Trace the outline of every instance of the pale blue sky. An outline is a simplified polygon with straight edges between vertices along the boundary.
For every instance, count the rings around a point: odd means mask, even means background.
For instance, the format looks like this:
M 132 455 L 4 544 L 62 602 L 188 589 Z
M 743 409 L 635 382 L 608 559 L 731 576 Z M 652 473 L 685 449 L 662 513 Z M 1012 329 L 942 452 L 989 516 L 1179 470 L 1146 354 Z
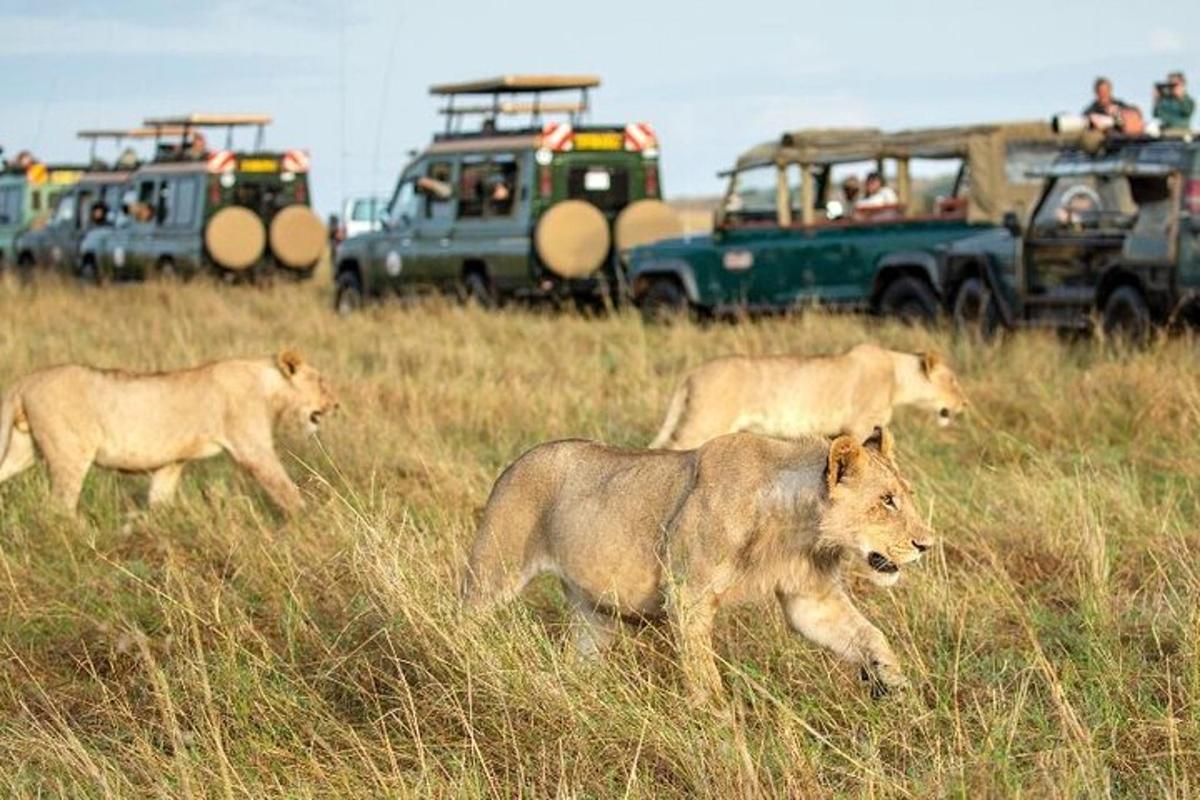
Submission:
M 315 203 L 326 212 L 348 195 L 388 191 L 409 150 L 424 145 L 438 123 L 428 84 L 512 72 L 595 72 L 605 81 L 594 97 L 594 122 L 650 121 L 661 135 L 667 194 L 712 194 L 720 188 L 714 174 L 742 150 L 785 129 L 815 125 L 876 125 L 888 128 L 1048 116 L 1084 105 L 1097 72 L 1113 77 L 1118 96 L 1148 108 L 1151 83 L 1172 69 L 1183 69 L 1200 84 L 1200 2 L 1145 0 L 1136 3 L 1007 0 L 1003 3 L 743 2 L 700 3 L 592 2 L 295 2 L 252 0 L 167 5 L 161 2 L 0 2 L 0 72 L 4 83 L 0 142 L 9 154 L 28 147 L 47 160 L 84 160 L 88 148 L 73 135 L 78 128 L 137 124 L 144 116 L 191 111 L 265 111 L 277 119 L 266 135 L 269 146 L 310 148 Z

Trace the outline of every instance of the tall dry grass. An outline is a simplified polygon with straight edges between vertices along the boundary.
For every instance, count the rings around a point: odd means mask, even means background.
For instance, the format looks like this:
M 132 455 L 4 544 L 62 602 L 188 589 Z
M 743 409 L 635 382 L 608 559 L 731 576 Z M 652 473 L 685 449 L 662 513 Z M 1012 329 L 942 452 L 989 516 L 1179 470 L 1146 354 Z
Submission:
M 645 328 L 633 315 L 594 319 L 516 311 L 492 314 L 440 304 L 380 307 L 344 321 L 329 313 L 326 290 L 305 286 L 239 291 L 207 286 L 118 286 L 100 291 L 42 284 L 31 290 L 0 287 L 0 384 L 39 366 L 67 360 L 151 370 L 296 345 L 337 382 L 344 404 L 317 441 L 284 431 L 279 443 L 312 504 L 303 520 L 280 519 L 255 485 L 222 458 L 189 468 L 178 505 L 147 513 L 144 478 L 94 471 L 85 488 L 82 523 L 53 511 L 40 467 L 0 487 L 0 794 L 7 796 L 817 797 L 1190 796 L 1200 791 L 1199 533 L 1200 360 L 1192 340 L 1173 340 L 1132 355 L 1030 333 L 991 347 L 955 341 L 946 334 L 817 314 L 736 325 Z M 505 464 L 536 441 L 581 435 L 633 446 L 650 440 L 678 372 L 706 357 L 729 352 L 830 352 L 869 338 L 900 348 L 941 350 L 957 364 L 975 405 L 964 424 L 944 432 L 922 413 L 901 412 L 895 427 L 903 463 L 944 542 L 893 591 L 854 586 L 861 608 L 888 633 L 915 683 L 910 694 L 872 702 L 851 669 L 789 633 L 773 607 L 745 608 L 721 618 L 715 644 L 735 715 L 694 711 L 682 697 L 671 644 L 658 626 L 629 632 L 604 664 L 579 664 L 564 646 L 566 618 L 560 591 L 548 579 L 469 637 L 458 626 L 454 596 L 458 571 L 491 482 Z

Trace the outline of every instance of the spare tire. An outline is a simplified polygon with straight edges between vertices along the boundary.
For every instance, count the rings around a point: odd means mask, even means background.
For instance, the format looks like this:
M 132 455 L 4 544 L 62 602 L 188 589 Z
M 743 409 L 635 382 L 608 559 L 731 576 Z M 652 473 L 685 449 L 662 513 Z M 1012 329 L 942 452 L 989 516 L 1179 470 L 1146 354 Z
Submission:
M 239 206 L 229 206 L 216 212 L 206 225 L 204 232 L 204 243 L 212 260 L 220 267 L 231 270 L 244 270 L 256 263 L 263 254 L 266 243 L 266 231 L 259 217 L 249 209 Z
M 306 269 L 316 265 L 326 244 L 326 230 L 318 216 L 307 206 L 295 204 L 282 209 L 270 223 L 269 236 L 271 251 L 283 266 L 293 269 Z
M 537 254 L 543 264 L 559 276 L 566 278 L 581 278 L 589 276 L 603 264 L 611 245 L 611 236 L 606 218 L 595 206 L 585 201 L 572 199 L 557 204 L 541 215 L 534 232 L 534 242 Z
M 682 236 L 684 232 L 682 220 L 677 213 L 661 200 L 651 199 L 642 199 L 625 208 L 617 218 L 614 230 L 614 237 L 618 251 L 623 252 L 634 247 L 651 243 L 664 239 Z

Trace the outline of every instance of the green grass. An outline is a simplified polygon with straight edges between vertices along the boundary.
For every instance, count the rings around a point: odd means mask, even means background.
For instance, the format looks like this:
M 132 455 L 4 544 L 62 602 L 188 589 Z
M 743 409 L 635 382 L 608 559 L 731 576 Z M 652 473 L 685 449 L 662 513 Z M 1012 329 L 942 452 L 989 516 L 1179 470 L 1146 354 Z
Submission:
M 947 334 L 820 314 L 734 325 L 646 328 L 632 315 L 593 319 L 518 311 L 489 313 L 434 303 L 376 308 L 346 321 L 332 316 L 326 289 L 282 286 L 269 291 L 147 285 L 92 291 L 48 284 L 29 290 L 0 286 L 0 386 L 38 366 L 67 361 L 150 370 L 296 346 L 334 380 L 344 404 L 317 441 L 282 430 L 279 449 L 311 502 L 304 519 L 284 521 L 250 480 L 221 458 L 187 469 L 179 504 L 146 512 L 146 479 L 95 471 L 85 487 L 80 523 L 51 509 L 42 467 L 0 486 L 0 794 L 7 796 L 831 797 L 1190 796 L 1200 792 L 1200 497 L 1200 357 L 1191 339 L 1167 340 L 1134 355 L 1030 333 L 987 347 L 956 341 Z M 775 607 L 745 607 L 720 617 L 715 644 L 735 714 L 697 711 L 683 699 L 671 641 L 661 625 L 628 632 L 604 664 L 581 664 L 569 653 L 562 593 L 547 579 L 479 629 L 459 626 L 454 591 L 476 519 L 498 471 L 526 448 L 545 439 L 580 435 L 636 447 L 652 438 L 680 370 L 725 352 L 831 352 L 868 338 L 903 349 L 938 349 L 957 365 L 974 407 L 961 425 L 942 431 L 928 414 L 902 410 L 894 424 L 902 463 L 944 541 L 893 591 L 853 585 L 861 609 L 889 635 L 915 686 L 905 695 L 872 702 L 849 667 L 788 633 Z

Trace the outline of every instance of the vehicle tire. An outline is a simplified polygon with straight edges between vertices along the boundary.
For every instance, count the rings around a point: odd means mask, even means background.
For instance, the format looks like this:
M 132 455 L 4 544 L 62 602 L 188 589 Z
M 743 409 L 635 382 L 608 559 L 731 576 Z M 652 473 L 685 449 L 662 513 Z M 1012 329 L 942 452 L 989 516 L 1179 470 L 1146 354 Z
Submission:
M 156 268 L 156 275 L 160 280 L 175 281 L 180 280 L 180 274 L 172 258 L 164 257 L 158 261 Z
M 18 255 L 16 260 L 17 274 L 24 283 L 30 281 L 34 278 L 35 268 L 35 262 L 31 253 L 23 252 Z
M 360 310 L 364 303 L 364 298 L 361 283 L 357 275 L 352 272 L 343 272 L 338 277 L 336 285 L 335 302 L 334 307 L 339 316 L 348 317 Z
M 959 333 L 976 336 L 983 340 L 992 339 L 1000 325 L 1000 314 L 997 300 L 982 278 L 971 277 L 961 284 L 955 297 L 952 314 L 955 327 Z
M 926 281 L 912 276 L 901 276 L 889 283 L 880 296 L 878 306 L 879 312 L 884 315 L 895 317 L 908 324 L 918 323 L 931 324 L 937 319 L 939 305 L 935 293 Z
M 82 282 L 98 286 L 107 283 L 106 278 L 98 267 L 94 257 L 89 255 L 83 257 L 80 265 L 79 278 Z
M 460 297 L 464 303 L 474 302 L 484 309 L 492 309 L 497 307 L 497 301 L 495 293 L 484 275 L 476 270 L 464 274 L 460 291 Z
M 677 280 L 666 278 L 659 278 L 653 280 L 649 287 L 638 303 L 644 321 L 651 324 L 673 323 L 684 319 L 689 312 L 689 302 Z
M 1104 305 L 1102 323 L 1106 338 L 1138 345 L 1145 343 L 1149 338 L 1152 327 L 1150 310 L 1140 290 L 1134 286 L 1124 285 L 1116 288 L 1109 296 Z

